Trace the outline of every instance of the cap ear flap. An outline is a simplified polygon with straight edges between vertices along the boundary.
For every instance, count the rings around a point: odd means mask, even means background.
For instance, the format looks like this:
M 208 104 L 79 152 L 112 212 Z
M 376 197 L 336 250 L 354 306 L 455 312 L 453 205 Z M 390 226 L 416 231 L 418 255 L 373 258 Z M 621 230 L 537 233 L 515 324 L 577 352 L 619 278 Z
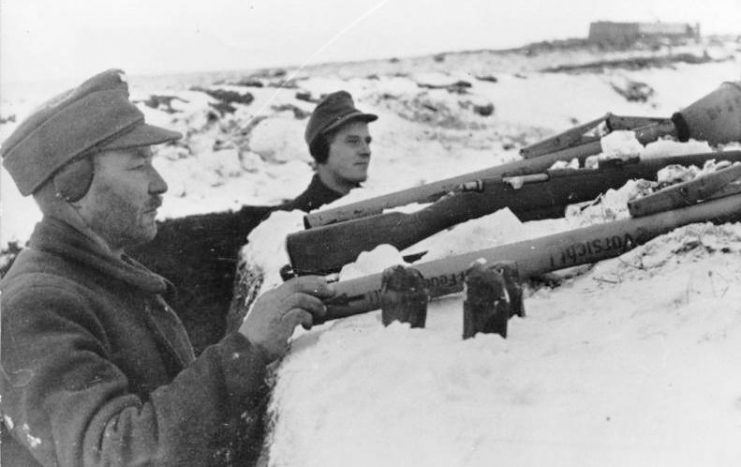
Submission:
M 68 202 L 75 202 L 80 200 L 88 191 L 93 179 L 94 171 L 94 165 L 91 157 L 83 157 L 65 165 L 54 175 L 53 180 L 56 196 Z

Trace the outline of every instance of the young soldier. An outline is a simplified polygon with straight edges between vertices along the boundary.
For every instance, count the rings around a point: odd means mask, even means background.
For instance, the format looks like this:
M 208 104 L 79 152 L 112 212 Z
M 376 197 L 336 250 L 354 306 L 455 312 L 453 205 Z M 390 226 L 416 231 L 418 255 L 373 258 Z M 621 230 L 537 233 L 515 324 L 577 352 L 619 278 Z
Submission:
M 377 120 L 377 115 L 362 112 L 355 107 L 352 96 L 347 91 L 337 91 L 326 96 L 317 105 L 308 122 L 305 133 L 305 139 L 316 162 L 316 173 L 305 191 L 292 201 L 280 208 L 285 210 L 296 209 L 308 212 L 339 199 L 366 179 L 371 153 L 370 147 L 371 139 L 368 128 L 368 123 Z

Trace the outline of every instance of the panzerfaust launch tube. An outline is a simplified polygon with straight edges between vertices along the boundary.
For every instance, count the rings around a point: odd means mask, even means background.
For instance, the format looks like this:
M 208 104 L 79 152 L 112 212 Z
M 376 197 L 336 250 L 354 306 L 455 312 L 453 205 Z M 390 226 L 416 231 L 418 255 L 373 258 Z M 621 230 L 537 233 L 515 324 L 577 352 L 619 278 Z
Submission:
M 426 279 L 432 298 L 462 291 L 465 271 L 475 260 L 483 258 L 492 263 L 505 260 L 516 262 L 521 276 L 526 277 L 616 257 L 658 236 L 681 226 L 697 222 L 724 221 L 738 218 L 741 214 L 741 193 L 705 202 L 695 205 L 638 218 L 633 218 L 586 227 L 556 234 L 414 265 Z M 328 308 L 325 321 L 341 318 L 374 310 L 380 308 L 381 273 L 335 283 L 337 295 L 326 302 Z

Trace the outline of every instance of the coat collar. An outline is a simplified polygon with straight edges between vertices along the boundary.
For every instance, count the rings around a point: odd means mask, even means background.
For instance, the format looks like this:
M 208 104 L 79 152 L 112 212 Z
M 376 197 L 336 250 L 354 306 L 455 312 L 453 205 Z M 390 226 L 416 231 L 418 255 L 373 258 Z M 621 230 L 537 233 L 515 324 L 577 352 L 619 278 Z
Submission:
M 45 216 L 36 226 L 29 243 L 30 247 L 74 260 L 107 276 L 112 277 L 150 294 L 159 294 L 167 296 L 174 293 L 174 286 L 168 280 L 156 274 L 125 254 L 120 258 L 113 256 L 98 245 L 87 236 L 67 223 L 54 217 Z
M 30 247 L 79 263 L 94 271 L 100 272 L 102 276 L 118 280 L 150 296 L 151 300 L 145 300 L 143 317 L 148 321 L 150 327 L 165 347 L 173 356 L 182 368 L 188 366 L 195 358 L 192 346 L 180 319 L 166 303 L 166 299 L 175 294 L 175 287 L 171 282 L 149 270 L 129 256 L 115 257 L 87 236 L 64 221 L 51 217 L 45 217 L 36 226 L 30 240 Z

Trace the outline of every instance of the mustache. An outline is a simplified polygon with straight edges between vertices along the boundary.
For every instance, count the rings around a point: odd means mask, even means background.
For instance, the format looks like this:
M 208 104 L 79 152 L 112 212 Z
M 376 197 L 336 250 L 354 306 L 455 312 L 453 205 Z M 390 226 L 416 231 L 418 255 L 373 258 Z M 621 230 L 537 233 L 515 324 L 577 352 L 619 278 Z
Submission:
M 163 198 L 160 196 L 155 196 L 151 198 L 150 199 L 146 206 L 146 210 L 149 211 L 155 210 L 162 206 L 163 202 Z

